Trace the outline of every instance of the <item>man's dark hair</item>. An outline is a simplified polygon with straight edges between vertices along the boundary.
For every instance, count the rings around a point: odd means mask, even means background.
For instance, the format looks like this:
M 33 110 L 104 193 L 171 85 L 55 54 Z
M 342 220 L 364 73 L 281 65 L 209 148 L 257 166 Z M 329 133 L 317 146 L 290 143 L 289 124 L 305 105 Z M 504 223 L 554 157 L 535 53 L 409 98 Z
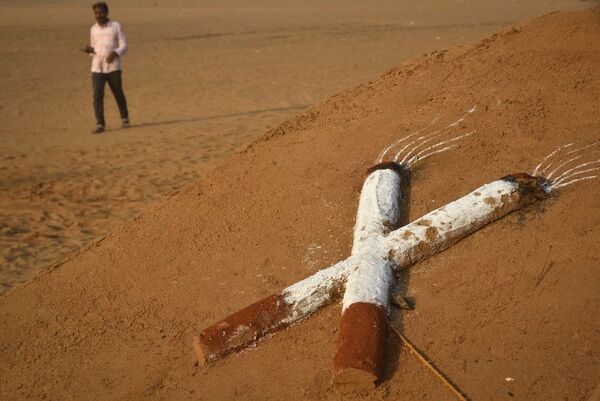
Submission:
M 92 5 L 92 9 L 94 10 L 97 8 L 99 8 L 106 12 L 108 15 L 109 10 L 108 6 L 106 2 L 97 2 Z

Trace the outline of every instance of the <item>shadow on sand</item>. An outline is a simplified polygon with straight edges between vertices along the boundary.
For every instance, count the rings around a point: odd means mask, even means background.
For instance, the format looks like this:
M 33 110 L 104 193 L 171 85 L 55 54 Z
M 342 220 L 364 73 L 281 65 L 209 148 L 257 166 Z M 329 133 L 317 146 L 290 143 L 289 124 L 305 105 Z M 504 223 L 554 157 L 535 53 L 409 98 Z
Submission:
M 183 123 L 206 121 L 234 117 L 249 116 L 272 112 L 276 113 L 277 112 L 295 111 L 303 110 L 311 105 L 306 104 L 304 105 L 299 105 L 287 107 L 274 108 L 255 110 L 244 112 L 224 114 L 200 117 L 186 118 L 168 120 L 151 122 L 143 122 L 136 124 L 132 124 L 126 129 L 129 130 L 139 128 L 172 125 Z M 112 131 L 121 130 L 121 128 L 114 128 L 107 131 Z

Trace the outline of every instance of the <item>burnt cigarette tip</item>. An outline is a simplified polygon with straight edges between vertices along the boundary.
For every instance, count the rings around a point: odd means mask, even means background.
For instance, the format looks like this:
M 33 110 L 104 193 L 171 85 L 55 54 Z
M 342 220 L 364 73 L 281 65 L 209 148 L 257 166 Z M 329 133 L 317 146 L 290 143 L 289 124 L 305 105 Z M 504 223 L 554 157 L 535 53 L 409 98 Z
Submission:
M 547 189 L 549 184 L 549 182 L 546 178 L 538 176 L 533 176 L 529 174 L 525 173 L 516 173 L 505 176 L 501 179 L 517 183 L 521 192 L 539 199 L 546 197 L 548 193 Z
M 379 163 L 369 168 L 366 172 L 366 176 L 368 176 L 374 172 L 378 170 L 391 170 L 396 172 L 401 178 L 405 180 L 410 178 L 411 172 L 410 167 L 406 165 L 390 161 L 386 162 Z

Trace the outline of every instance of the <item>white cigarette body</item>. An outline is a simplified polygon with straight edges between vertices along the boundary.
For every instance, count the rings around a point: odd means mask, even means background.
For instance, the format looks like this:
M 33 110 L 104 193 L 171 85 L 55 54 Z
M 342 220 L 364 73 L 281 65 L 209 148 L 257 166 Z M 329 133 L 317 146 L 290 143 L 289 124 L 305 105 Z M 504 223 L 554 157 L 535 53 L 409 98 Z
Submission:
M 361 191 L 354 230 L 352 255 L 371 253 L 380 246 L 379 244 L 386 235 L 398 227 L 400 218 L 401 180 L 401 173 L 397 169 L 387 168 L 391 163 L 387 163 L 381 168 L 375 169 L 366 178 Z
M 463 238 L 491 222 L 498 219 L 535 201 L 544 198 L 547 194 L 542 190 L 543 179 L 532 177 L 526 174 L 515 174 L 484 185 L 469 194 L 435 210 L 425 215 L 417 220 L 390 233 L 383 244 L 381 251 L 386 253 L 397 268 L 405 268 L 438 252 L 449 247 Z
M 356 266 L 347 279 L 339 330 L 337 348 L 333 365 L 333 373 L 334 383 L 364 387 L 370 387 L 382 375 L 384 351 L 388 330 L 387 315 L 389 304 L 389 293 L 394 281 L 393 268 L 385 253 L 380 252 L 381 246 L 389 232 L 399 226 L 401 213 L 401 171 L 383 166 L 370 173 L 364 182 L 360 197 L 354 233 L 353 256 L 357 258 Z
M 401 213 L 402 181 L 409 181 L 409 172 L 395 163 L 382 163 L 370 169 L 361 192 L 354 232 L 354 240 L 351 257 L 328 268 L 324 269 L 305 279 L 284 289 L 282 294 L 285 301 L 292 311 L 287 323 L 291 323 L 305 318 L 321 307 L 330 303 L 338 295 L 342 294 L 349 274 L 362 264 L 363 255 L 378 253 L 386 233 L 399 226 Z

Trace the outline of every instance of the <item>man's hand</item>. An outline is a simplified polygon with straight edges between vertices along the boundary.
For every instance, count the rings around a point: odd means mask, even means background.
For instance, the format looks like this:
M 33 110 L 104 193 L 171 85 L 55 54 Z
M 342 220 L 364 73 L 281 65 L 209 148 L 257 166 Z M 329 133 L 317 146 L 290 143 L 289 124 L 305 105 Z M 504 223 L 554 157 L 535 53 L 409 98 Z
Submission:
M 106 60 L 108 64 L 112 63 L 113 62 L 115 58 L 119 57 L 117 53 L 114 51 L 107 56 Z
M 91 54 L 95 54 L 94 48 L 88 45 L 89 46 L 87 46 L 83 49 L 82 50 L 86 53 Z

